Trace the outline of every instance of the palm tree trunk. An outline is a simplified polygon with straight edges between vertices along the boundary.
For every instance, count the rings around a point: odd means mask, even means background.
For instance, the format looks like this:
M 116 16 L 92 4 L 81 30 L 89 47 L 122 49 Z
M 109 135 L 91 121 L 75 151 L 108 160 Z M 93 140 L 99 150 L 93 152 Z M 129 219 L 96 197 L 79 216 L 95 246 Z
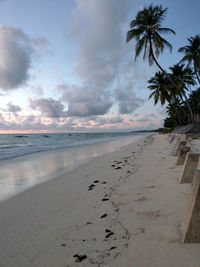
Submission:
M 179 88 L 175 83 L 170 77 L 166 71 L 162 68 L 156 59 L 154 55 L 152 44 L 151 37 L 149 38 L 150 40 L 150 53 L 155 63 L 161 71 L 165 74 L 168 79 L 176 89 L 180 92 L 180 89 Z M 192 121 L 193 123 L 194 117 L 193 119 L 193 114 L 190 106 L 187 100 L 186 101 L 190 114 L 191 123 Z
M 194 123 L 194 116 L 191 108 L 187 97 L 185 93 L 183 93 L 183 95 L 185 99 L 186 104 L 190 113 L 191 118 L 191 122 Z M 184 85 L 184 86 L 186 89 L 188 88 Z

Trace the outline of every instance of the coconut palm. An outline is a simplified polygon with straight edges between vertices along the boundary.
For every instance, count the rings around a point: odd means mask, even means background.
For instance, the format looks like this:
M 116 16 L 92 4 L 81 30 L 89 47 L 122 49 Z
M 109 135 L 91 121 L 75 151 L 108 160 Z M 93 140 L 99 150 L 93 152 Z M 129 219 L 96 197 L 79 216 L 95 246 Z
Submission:
M 163 105 L 167 102 L 170 102 L 173 96 L 172 92 L 170 91 L 169 80 L 167 79 L 165 74 L 159 71 L 159 72 L 156 73 L 154 77 L 151 78 L 148 82 L 149 84 L 148 89 L 149 89 L 154 92 L 150 93 L 149 99 L 153 97 L 154 99 L 154 105 L 156 105 L 160 100 L 161 105 Z
M 200 35 L 195 35 L 197 36 L 188 38 L 189 45 L 182 47 L 177 51 L 184 53 L 184 57 L 182 58 L 180 62 L 187 62 L 188 66 L 194 65 L 193 66 L 196 77 L 197 78 L 199 83 L 200 83 L 199 72 L 200 74 Z
M 185 68 L 184 64 L 176 64 L 171 67 L 170 68 L 170 69 L 172 73 L 170 74 L 171 78 L 174 82 L 176 85 L 176 87 L 174 87 L 175 93 L 177 95 L 181 98 L 182 102 L 185 102 L 187 107 L 190 114 L 190 118 L 192 123 L 193 121 L 193 114 L 187 95 L 187 91 L 189 91 L 188 86 L 195 85 L 195 82 L 193 73 L 190 68 L 187 67 Z
M 148 7 L 144 7 L 144 9 L 138 12 L 135 19 L 131 21 L 130 26 L 131 30 L 128 31 L 127 36 L 127 42 L 133 39 L 137 40 L 136 47 L 135 60 L 139 56 L 142 50 L 144 50 L 143 59 L 145 60 L 147 56 L 150 65 L 152 65 L 154 61 L 155 63 L 162 72 L 166 73 L 164 69 L 161 67 L 156 58 L 162 53 L 165 47 L 169 48 L 172 52 L 172 45 L 159 34 L 165 33 L 169 33 L 176 34 L 173 30 L 169 28 L 165 28 L 161 27 L 161 23 L 163 20 L 167 11 L 167 8 L 163 9 L 161 5 L 157 5 L 155 6 L 151 5 Z
M 183 104 L 177 96 L 175 96 L 170 102 L 167 106 L 166 108 L 166 112 L 169 116 L 169 118 L 177 120 L 178 124 L 181 125 L 187 123 L 188 119 L 189 119 L 187 110 L 185 110 L 185 108 Z

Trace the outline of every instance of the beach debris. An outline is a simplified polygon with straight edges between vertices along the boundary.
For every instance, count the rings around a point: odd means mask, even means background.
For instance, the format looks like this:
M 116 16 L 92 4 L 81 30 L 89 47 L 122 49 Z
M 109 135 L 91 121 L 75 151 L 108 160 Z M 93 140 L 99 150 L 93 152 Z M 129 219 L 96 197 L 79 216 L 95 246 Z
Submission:
M 102 201 L 108 201 L 110 199 L 108 198 L 103 198 Z
M 105 180 L 104 182 L 103 180 L 102 184 L 106 184 Z
M 99 183 L 99 180 L 95 180 L 95 181 L 92 182 L 94 183 Z
M 107 238 L 108 238 L 112 235 L 114 235 L 114 234 L 111 230 L 107 229 L 104 231 L 108 234 L 104 237 Z
M 113 246 L 108 250 L 113 250 L 118 248 L 114 246 Z
M 93 190 L 93 189 L 95 186 L 96 185 L 92 184 L 88 187 L 88 190 Z
M 67 245 L 64 243 L 62 244 L 60 245 L 64 247 Z
M 123 168 L 119 166 L 114 169 L 119 169 Z
M 91 224 L 93 223 L 89 221 L 85 224 Z
M 82 255 L 76 254 L 72 257 L 76 258 L 75 262 L 81 262 L 86 259 L 87 259 L 87 255 Z
M 107 217 L 107 213 L 103 214 L 100 218 L 104 218 Z
M 117 165 L 113 164 L 109 167 L 115 167 Z

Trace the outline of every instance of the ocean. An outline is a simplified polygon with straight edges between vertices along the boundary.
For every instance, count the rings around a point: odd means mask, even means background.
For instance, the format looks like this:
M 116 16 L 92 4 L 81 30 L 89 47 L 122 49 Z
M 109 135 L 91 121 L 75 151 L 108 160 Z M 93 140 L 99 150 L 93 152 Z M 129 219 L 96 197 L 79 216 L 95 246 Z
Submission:
M 0 135 L 0 202 L 10 198 L 36 185 L 57 177 L 62 174 L 84 164 L 97 157 L 117 150 L 136 141 L 143 136 L 147 135 L 147 133 L 74 133 L 70 134 L 64 133 L 62 134 L 46 134 L 10 135 Z
M 120 132 L 114 133 L 62 133 L 54 134 L 56 133 L 50 134 L 22 134 L 24 135 L 10 134 L 6 135 L 4 134 L 0 135 L 0 160 L 3 160 L 16 157 L 34 153 L 37 152 L 73 147 L 87 145 L 101 143 L 111 141 L 128 137 L 141 135 L 145 135 L 146 133 L 121 132 Z

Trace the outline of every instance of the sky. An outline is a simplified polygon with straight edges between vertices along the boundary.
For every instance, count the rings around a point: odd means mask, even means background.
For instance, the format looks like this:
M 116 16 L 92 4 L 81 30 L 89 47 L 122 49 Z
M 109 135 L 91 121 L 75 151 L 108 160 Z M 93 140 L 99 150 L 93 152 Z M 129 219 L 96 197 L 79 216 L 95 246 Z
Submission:
M 167 70 L 171 66 L 179 61 L 182 55 L 178 51 L 179 47 L 187 45 L 187 38 L 199 34 L 200 16 L 200 0 L 175 0 L 150 1 L 132 0 L 0 0 L 0 133 L 69 132 L 94 132 L 127 131 L 147 129 L 154 129 L 162 126 L 163 120 L 166 116 L 165 107 L 154 106 L 153 100 L 148 100 L 150 92 L 147 88 L 147 82 L 158 70 L 154 65 L 150 67 L 140 56 L 135 62 L 135 41 L 126 43 L 126 34 L 129 29 L 130 21 L 135 18 L 138 11 L 152 3 L 168 7 L 168 11 L 162 26 L 174 29 L 177 35 L 164 36 L 173 46 L 172 54 L 166 50 L 158 59 L 159 63 Z

